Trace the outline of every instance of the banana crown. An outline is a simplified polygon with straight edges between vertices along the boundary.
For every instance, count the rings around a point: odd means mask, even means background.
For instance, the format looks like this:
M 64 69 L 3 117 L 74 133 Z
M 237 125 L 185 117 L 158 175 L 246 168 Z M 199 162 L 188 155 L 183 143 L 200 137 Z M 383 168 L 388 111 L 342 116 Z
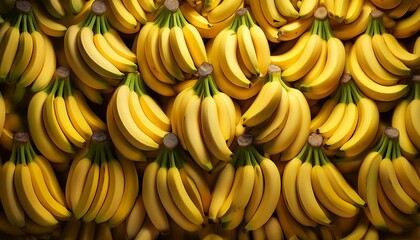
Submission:
M 82 150 L 75 158 L 81 158 L 79 157 L 85 158 L 89 160 L 94 164 L 100 165 L 105 164 L 111 161 L 116 160 L 118 161 L 114 154 L 111 146 L 110 145 L 109 138 L 105 132 L 94 132 L 90 140 L 85 147 L 86 149 Z
M 126 85 L 129 87 L 130 91 L 135 91 L 138 96 L 149 95 L 147 86 L 144 82 L 139 72 L 134 72 L 132 73 L 128 73 L 126 76 L 125 80 L 123 81 L 122 85 Z
M 379 141 L 376 145 L 371 151 L 371 152 L 375 152 L 379 153 L 382 157 L 384 159 L 390 159 L 391 161 L 397 158 L 402 156 L 402 155 L 399 142 L 399 133 L 398 129 L 391 127 L 386 127 L 384 130 L 382 135 Z
M 372 36 L 376 34 L 382 34 L 387 33 L 387 31 L 384 25 L 384 21 L 383 18 L 384 13 L 378 10 L 372 10 L 369 20 L 367 28 L 365 32 L 365 34 L 367 34 L 370 36 Z
M 19 164 L 23 164 L 25 165 L 33 161 L 37 154 L 32 146 L 32 145 L 29 139 L 29 134 L 25 132 L 18 132 L 14 134 L 13 138 L 13 142 L 11 155 L 9 159 L 9 161 L 17 165 Z
M 218 89 L 213 76 L 212 74 L 213 70 L 213 66 L 209 63 L 206 62 L 199 66 L 198 73 L 199 77 L 195 84 L 191 86 L 194 90 L 196 95 L 203 99 L 206 97 L 211 97 L 219 93 L 220 92 Z

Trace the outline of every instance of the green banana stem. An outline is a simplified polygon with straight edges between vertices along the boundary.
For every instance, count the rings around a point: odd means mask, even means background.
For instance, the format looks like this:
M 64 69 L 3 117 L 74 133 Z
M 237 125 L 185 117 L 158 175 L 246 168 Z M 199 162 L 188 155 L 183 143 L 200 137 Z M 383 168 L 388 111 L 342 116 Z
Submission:
M 357 104 L 363 96 L 360 93 L 353 79 L 352 78 L 350 82 L 351 86 L 351 90 L 352 96 L 354 100 L 355 103 Z
M 325 33 L 326 37 L 325 35 L 325 40 L 327 40 L 333 37 L 334 37 L 332 31 L 331 27 L 327 19 L 326 19 L 322 21 L 323 29 Z
M 383 135 L 383 139 L 382 143 L 377 151 L 381 156 L 385 156 L 386 153 L 388 148 L 389 138 L 387 136 Z
M 420 99 L 420 83 L 419 81 L 415 81 L 413 84 L 413 98 L 416 99 Z
M 8 161 L 10 161 L 15 164 L 17 163 L 17 152 L 18 144 L 14 141 L 13 140 L 13 145 L 11 154 Z
M 308 148 L 308 152 L 306 157 L 304 161 L 305 162 L 311 163 L 312 165 L 313 161 L 314 149 L 315 147 L 309 145 Z
M 348 97 L 347 84 L 342 84 L 340 88 L 342 88 L 342 93 L 340 98 L 339 103 L 343 103 L 347 104 L 348 102 Z
M 367 34 L 371 36 L 372 36 L 373 20 L 374 22 L 374 20 L 372 16 L 370 16 L 368 21 L 368 25 L 366 29 L 365 34 Z
M 162 154 L 161 158 L 160 167 L 163 168 L 161 167 L 165 168 L 168 168 L 168 150 L 167 148 L 163 148 L 162 152 L 160 153 Z
M 384 157 L 390 159 L 392 159 L 392 153 L 394 142 L 394 140 L 393 139 L 389 139 L 386 146 L 386 152 L 384 149 L 385 154 L 380 154 Z
M 23 18 L 20 25 L 20 30 L 21 34 L 23 32 L 27 32 L 28 30 L 27 23 L 28 25 L 27 20 L 28 22 L 28 16 L 29 15 L 25 14 L 24 13 Z

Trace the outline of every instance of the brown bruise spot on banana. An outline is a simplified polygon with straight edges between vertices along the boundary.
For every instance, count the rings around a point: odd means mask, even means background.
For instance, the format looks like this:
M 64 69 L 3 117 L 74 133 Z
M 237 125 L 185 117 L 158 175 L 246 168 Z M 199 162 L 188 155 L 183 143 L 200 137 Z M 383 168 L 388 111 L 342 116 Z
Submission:
M 55 72 L 56 76 L 61 79 L 69 79 L 70 74 L 70 70 L 68 68 L 64 67 L 58 67 Z
M 386 136 L 390 139 L 398 139 L 399 137 L 399 130 L 395 128 L 391 127 L 386 127 L 384 130 L 385 137 Z
M 93 2 L 91 6 L 91 9 L 94 14 L 98 16 L 101 16 L 105 14 L 107 10 L 107 7 L 105 2 L 96 0 L 96 1 Z
M 213 68 L 212 64 L 211 64 L 207 62 L 203 62 L 199 67 L 197 73 L 200 78 L 202 78 L 206 77 L 211 74 L 213 73 Z
M 16 132 L 15 134 L 14 132 L 13 138 L 13 142 L 22 143 L 27 143 L 29 140 L 29 133 L 25 132 Z
M 26 0 L 19 0 L 15 2 L 15 7 L 18 11 L 18 12 L 26 14 L 30 13 L 32 10 L 31 2 L 30 2 Z
M 328 16 L 328 12 L 326 8 L 327 7 L 321 6 L 316 9 L 314 13 L 314 17 L 319 20 L 325 20 Z
M 177 136 L 174 133 L 170 132 L 165 135 L 163 139 L 163 145 L 170 150 L 172 150 L 179 145 L 179 141 Z
M 164 5 L 165 8 L 172 12 L 178 11 L 177 10 L 179 7 L 179 1 L 177 0 L 165 0 Z
M 316 132 L 313 132 L 309 134 L 307 142 L 311 147 L 320 148 L 323 144 L 323 139 L 322 135 Z
M 103 131 L 96 131 L 98 132 L 94 132 L 91 137 L 91 141 L 94 142 L 104 142 L 108 140 L 108 135 Z
M 253 136 L 250 134 L 246 133 L 242 135 L 240 135 L 237 139 L 237 144 L 241 147 L 245 147 L 250 146 L 253 142 Z

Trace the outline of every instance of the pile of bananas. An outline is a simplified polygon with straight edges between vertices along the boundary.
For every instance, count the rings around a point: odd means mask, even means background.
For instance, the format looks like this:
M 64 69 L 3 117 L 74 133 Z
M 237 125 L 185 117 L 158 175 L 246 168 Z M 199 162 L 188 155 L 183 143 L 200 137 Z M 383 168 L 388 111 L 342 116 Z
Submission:
M 404 0 L 68 0 L 0 0 L 0 239 L 269 239 L 416 239 L 420 232 L 420 1 Z

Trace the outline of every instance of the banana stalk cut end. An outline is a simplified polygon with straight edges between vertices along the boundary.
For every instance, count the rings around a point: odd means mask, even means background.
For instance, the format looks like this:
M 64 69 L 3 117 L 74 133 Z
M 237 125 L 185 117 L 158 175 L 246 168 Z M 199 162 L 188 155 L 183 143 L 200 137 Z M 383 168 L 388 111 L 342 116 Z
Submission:
M 414 82 L 420 82 L 420 75 L 413 75 L 412 80 Z
M 399 137 L 399 130 L 395 128 L 391 127 L 386 127 L 384 131 L 384 134 L 390 139 L 398 139 Z
M 243 15 L 247 14 L 248 11 L 247 8 L 240 8 L 236 10 L 235 14 L 238 16 L 245 16 Z
M 268 73 L 271 74 L 279 72 L 281 72 L 281 68 L 277 65 L 273 64 L 270 64 L 268 67 Z
M 58 78 L 64 79 L 68 79 L 70 75 L 70 70 L 68 68 L 64 67 L 59 67 L 57 68 L 55 73 Z
M 240 135 L 237 139 L 237 144 L 241 147 L 246 147 L 252 144 L 253 142 L 253 136 L 250 134 L 246 133 L 242 135 Z
M 203 78 L 208 76 L 208 75 L 212 74 L 213 70 L 213 68 L 212 64 L 211 64 L 207 62 L 203 62 L 199 67 L 197 73 L 200 78 Z
M 171 150 L 178 146 L 179 142 L 178 138 L 174 133 L 170 132 L 165 135 L 163 139 L 163 143 L 165 147 Z
M 103 131 L 96 131 L 95 133 L 94 131 L 91 137 L 91 141 L 98 142 L 103 142 L 108 140 L 108 138 L 107 134 Z
M 26 132 L 18 132 L 14 133 L 13 137 L 13 141 L 16 142 L 23 143 L 27 143 L 29 140 L 29 134 Z
M 347 83 L 352 79 L 352 75 L 349 73 L 344 73 L 341 78 L 340 82 L 344 84 Z
M 107 9 L 106 3 L 103 1 L 99 1 L 97 0 L 92 3 L 91 8 L 92 11 L 95 15 L 100 16 L 104 15 L 106 13 Z
M 371 17 L 375 19 L 378 18 L 380 18 L 384 16 L 384 12 L 381 12 L 383 11 L 377 9 L 373 9 L 371 12 Z
M 319 20 L 323 20 L 327 18 L 328 16 L 328 11 L 325 6 L 321 6 L 317 8 L 314 13 L 314 17 Z
M 178 11 L 177 10 L 179 7 L 179 1 L 177 0 L 165 0 L 164 5 L 165 8 L 172 12 Z
M 27 14 L 31 12 L 32 11 L 32 7 L 31 2 L 30 2 L 27 0 L 18 0 L 17 2 L 16 0 L 15 7 L 18 11 L 18 12 Z
M 323 138 L 321 134 L 316 132 L 311 132 L 308 137 L 308 142 L 311 147 L 319 148 L 320 147 L 323 145 Z

